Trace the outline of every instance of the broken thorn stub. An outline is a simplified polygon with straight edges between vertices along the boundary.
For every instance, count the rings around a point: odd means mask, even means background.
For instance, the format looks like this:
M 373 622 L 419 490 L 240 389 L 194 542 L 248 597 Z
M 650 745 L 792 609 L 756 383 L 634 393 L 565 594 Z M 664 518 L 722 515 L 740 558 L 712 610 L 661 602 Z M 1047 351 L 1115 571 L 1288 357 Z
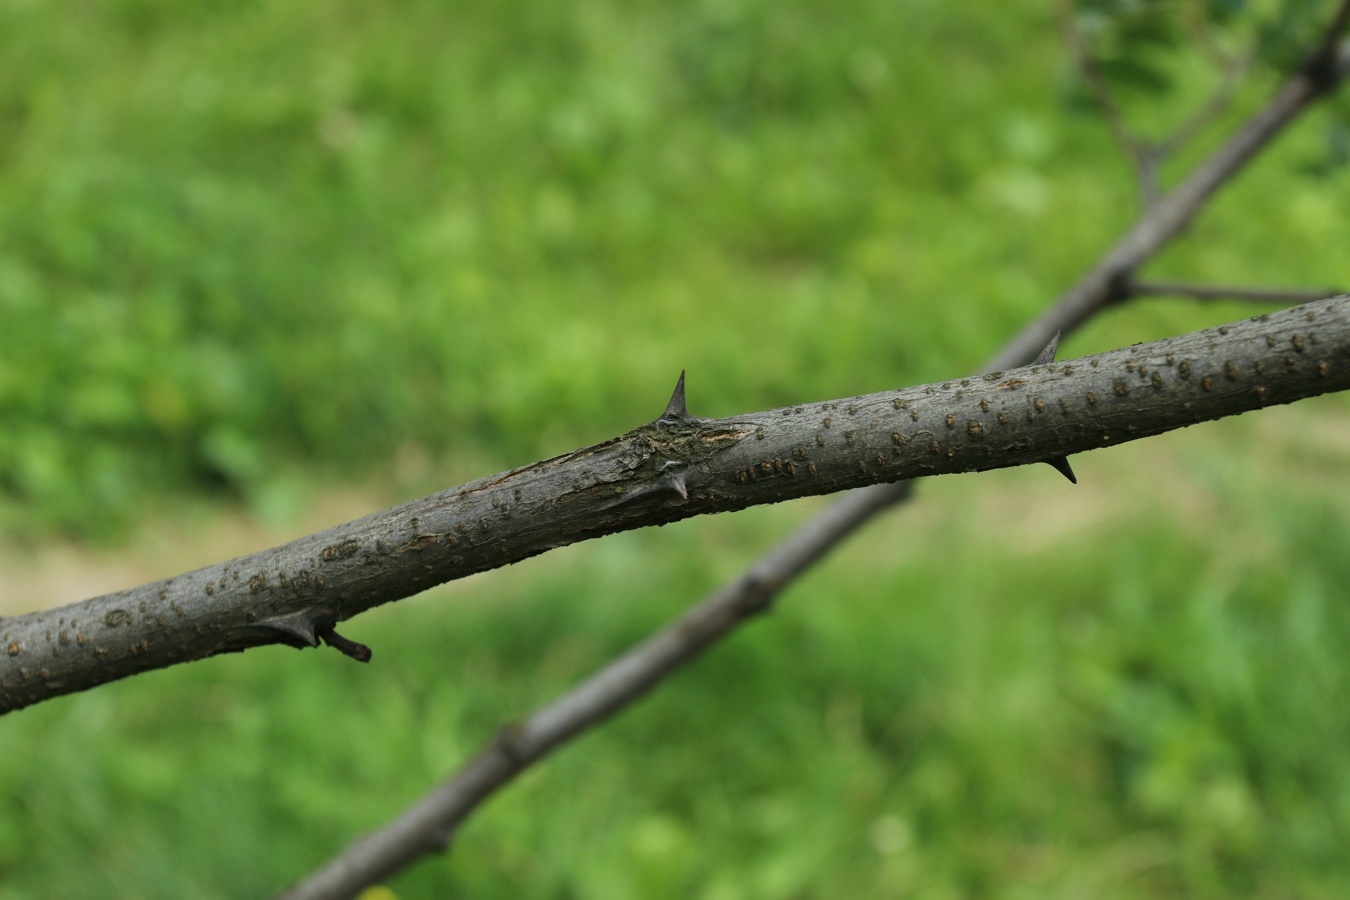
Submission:
M 330 628 L 317 634 L 325 644 L 354 659 L 361 662 L 369 662 L 372 657 L 372 651 L 368 646 L 345 638 L 337 634 L 335 630 Z

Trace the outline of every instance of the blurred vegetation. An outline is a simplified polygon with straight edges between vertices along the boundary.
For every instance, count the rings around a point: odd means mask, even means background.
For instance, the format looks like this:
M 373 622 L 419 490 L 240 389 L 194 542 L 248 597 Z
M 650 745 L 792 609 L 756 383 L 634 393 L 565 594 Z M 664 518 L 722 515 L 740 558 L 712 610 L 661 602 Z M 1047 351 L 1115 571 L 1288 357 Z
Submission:
M 7 3 L 0 12 L 0 312 L 0 533 L 114 536 L 143 517 L 148 499 L 203 489 L 283 508 L 295 475 L 364 478 L 403 445 L 510 465 L 554 453 L 646 418 L 681 367 L 689 367 L 694 401 L 722 413 L 942 376 L 971 367 L 1085 266 L 1131 217 L 1133 204 L 1093 115 L 1068 115 L 1059 99 L 1073 88 L 1053 19 L 1036 3 L 938 13 L 924 5 L 859 4 L 845 16 L 823 4 L 726 2 L 617 4 L 327 3 L 180 4 L 124 1 L 83 4 L 61 28 L 45 3 Z M 1168 271 L 1230 281 L 1325 283 L 1344 272 L 1336 240 L 1348 175 L 1341 169 L 1295 183 L 1254 176 L 1229 211 L 1260 208 L 1283 229 L 1214 214 Z M 1210 85 L 1140 64 L 1148 79 L 1176 86 L 1144 107 L 1149 124 L 1179 117 Z M 1176 44 L 1178 35 L 1136 25 L 1101 36 L 1110 53 Z M 1314 124 L 1285 142 L 1285 168 L 1322 161 L 1325 138 Z
M 967 373 L 1091 264 L 1134 215 L 1134 185 L 1077 83 L 1047 4 L 822 3 L 721 0 L 504 4 L 100 1 L 70 6 L 15 0 L 0 7 L 0 535 L 23 543 L 70 535 L 114 543 L 202 496 L 284 520 L 318 492 L 373 479 L 401 497 L 593 443 L 655 416 L 686 366 L 693 412 L 716 416 Z M 1347 405 L 1336 397 L 1074 461 L 1086 485 L 1046 507 L 1047 474 L 1014 472 L 924 486 L 934 499 L 869 532 L 789 593 L 782 614 L 712 654 L 650 702 L 524 779 L 467 828 L 451 854 L 395 881 L 399 896 L 607 897 L 1342 896 L 1350 886 L 1346 688 L 1348 499 L 1342 493 Z M 604 540 L 364 617 L 355 626 L 377 655 L 370 669 L 331 654 L 265 650 L 145 676 L 10 716 L 0 728 L 0 896 L 232 897 L 272 891 L 408 803 L 510 717 L 553 695 L 726 577 L 815 506 L 798 504 Z M 1150 271 L 1170 277 L 1267 286 L 1350 285 L 1343 97 L 1282 137 Z M 1095 3 L 1088 13 L 1129 115 L 1157 137 L 1205 98 L 1219 77 L 1187 39 L 1196 10 L 1235 11 L 1219 41 L 1264 34 L 1266 52 L 1222 126 L 1250 113 L 1330 3 Z M 1115 312 L 1065 343 L 1069 355 L 1246 316 L 1250 307 L 1150 301 Z M 1263 429 L 1262 421 L 1298 423 L 1302 438 Z

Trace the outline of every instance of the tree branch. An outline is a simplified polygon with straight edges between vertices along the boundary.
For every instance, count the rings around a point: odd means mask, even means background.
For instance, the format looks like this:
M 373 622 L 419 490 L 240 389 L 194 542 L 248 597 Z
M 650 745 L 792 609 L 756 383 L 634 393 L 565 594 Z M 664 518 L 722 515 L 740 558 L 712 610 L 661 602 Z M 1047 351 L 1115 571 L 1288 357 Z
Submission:
M 1232 102 L 1251 64 L 1252 56 L 1248 55 L 1225 62 L 1222 78 L 1208 100 L 1169 135 L 1155 144 L 1152 149 L 1156 158 L 1155 165 L 1159 165 L 1167 159 L 1177 154 L 1205 128 L 1225 112 Z
M 1261 289 L 1227 286 L 1201 285 L 1178 282 L 1129 280 L 1126 290 L 1133 297 L 1168 295 L 1185 297 L 1202 301 L 1226 299 L 1241 300 L 1263 303 L 1305 303 L 1337 295 L 1337 290 Z
M 1344 76 L 1347 68 L 1350 64 L 1350 44 L 1342 40 L 1350 26 L 1350 0 L 1343 0 L 1322 35 L 1318 46 L 1310 56 L 1304 68 L 1314 79 L 1322 78 L 1332 82 Z
M 1094 103 L 1104 119 L 1113 138 L 1134 168 L 1143 208 L 1147 209 L 1156 203 L 1161 193 L 1158 172 L 1162 159 L 1156 148 L 1147 141 L 1135 135 L 1114 96 L 1105 75 L 1075 21 L 1072 3 L 1066 0 L 1060 4 L 1060 13 L 1067 42 Z
M 912 497 L 913 482 L 900 482 L 851 491 L 762 556 L 747 572 L 704 600 L 696 608 L 512 730 L 528 739 L 505 746 L 499 738 L 432 794 L 378 832 L 357 841 L 287 894 L 288 898 L 352 897 L 362 888 L 386 878 L 427 853 L 443 851 L 454 829 L 477 805 L 558 744 L 616 712 L 756 612 L 764 610 L 795 577 L 877 513 Z M 1150 209 L 1094 269 L 1060 299 L 1048 313 L 1029 325 L 986 365 L 991 369 L 1007 368 L 1031 357 L 1054 333 L 1071 331 L 1114 300 L 1134 295 L 1120 290 L 1136 268 L 1181 231 L 1209 196 L 1320 94 L 1296 78 L 1182 184 L 1188 189 L 1162 211 Z M 1340 46 L 1328 91 L 1350 70 L 1350 48 Z M 1322 47 L 1333 47 L 1350 4 L 1348 0 L 1328 30 Z M 669 652 L 682 634 L 687 638 L 680 653 Z
M 337 621 L 439 584 L 593 537 L 690 517 L 928 475 L 984 470 L 1044 461 L 1151 435 L 1197 422 L 1350 387 L 1350 300 L 1342 297 L 1208 330 L 1073 361 L 714 420 L 694 418 L 673 401 L 662 418 L 606 442 L 446 491 L 259 553 L 62 608 L 4 620 L 0 627 L 0 710 L 7 711 L 149 669 L 266 644 L 315 646 L 320 637 L 359 656 L 354 644 L 331 633 Z
M 1208 199 L 1303 111 L 1337 87 L 1350 70 L 1350 42 L 1330 43 L 1336 49 L 1326 65 L 1307 64 L 1284 82 L 1270 101 L 1177 186 L 1146 211 L 1090 272 L 1058 299 L 1051 313 L 1026 326 L 1005 348 L 991 368 L 1007 367 L 1012 361 L 1032 358 L 1057 330 L 1067 334 L 1108 303 L 1129 296 L 1123 290 L 1135 270 L 1190 224 Z M 1338 17 L 1350 6 L 1349 0 Z M 1317 53 L 1312 60 L 1324 58 Z
M 748 619 L 769 609 L 780 590 L 855 528 L 851 516 L 837 503 L 768 553 L 741 576 L 708 597 L 674 621 L 520 723 L 507 728 L 440 787 L 377 832 L 359 840 L 283 896 L 284 900 L 313 900 L 354 897 L 366 886 L 378 883 L 427 854 L 444 852 L 456 828 L 478 805 L 558 745 L 622 709 Z M 860 491 L 848 496 L 880 499 L 879 509 L 892 502 L 875 491 Z M 913 481 L 893 486 L 904 495 L 912 489 Z
M 742 506 L 746 489 L 776 485 L 783 498 L 814 493 L 821 483 L 845 487 L 852 480 L 979 470 L 1039 461 L 1147 436 L 1202 421 L 1350 386 L 1350 294 L 1219 327 L 1084 358 L 907 389 L 702 424 L 715 435 L 730 427 L 745 434 L 692 471 L 690 504 L 705 503 L 721 495 Z M 767 609 L 781 588 L 856 526 L 857 510 L 840 503 L 771 551 L 743 575 L 519 725 L 509 727 L 447 782 L 383 829 L 355 843 L 285 896 L 289 900 L 352 896 L 426 854 L 444 850 L 456 825 L 486 798 L 558 744 L 618 710 L 749 617 Z M 877 510 L 912 490 L 908 480 L 886 492 L 865 491 L 850 495 Z

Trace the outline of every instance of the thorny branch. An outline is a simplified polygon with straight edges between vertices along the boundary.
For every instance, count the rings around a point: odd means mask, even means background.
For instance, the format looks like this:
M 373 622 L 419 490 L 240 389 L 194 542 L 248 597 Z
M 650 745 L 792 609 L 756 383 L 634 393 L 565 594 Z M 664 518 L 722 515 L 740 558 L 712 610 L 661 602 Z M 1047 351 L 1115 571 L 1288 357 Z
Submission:
M 455 829 L 478 805 L 555 747 L 618 711 L 659 684 L 667 675 L 771 604 L 793 579 L 879 512 L 911 498 L 914 482 L 905 481 L 852 491 L 766 553 L 742 575 L 702 601 L 689 612 L 517 726 L 506 730 L 441 786 L 385 827 L 352 844 L 286 894 L 288 900 L 350 897 L 429 854 L 444 851 Z M 1028 326 L 985 366 L 989 369 L 1005 368 L 1029 357 L 1054 334 L 1071 331 L 1111 303 L 1138 295 L 1132 273 L 1186 226 L 1210 196 L 1310 104 L 1336 86 L 1350 68 L 1350 48 L 1339 42 L 1350 8 L 1350 0 L 1341 7 L 1312 59 L 1329 60 L 1330 79 L 1308 77 L 1309 66 L 1286 82 L 1274 98 L 1158 205 L 1148 210 L 1103 259 L 1044 315 Z
M 932 411 L 919 412 L 918 398 L 939 392 L 939 385 L 812 406 L 826 423 L 846 405 L 856 417 L 877 405 L 901 410 L 899 427 L 938 418 L 937 430 L 925 432 L 919 443 L 938 436 L 992 440 L 997 457 L 1030 450 L 1030 460 L 1048 462 L 1073 481 L 1065 455 L 1080 445 L 1065 439 L 1079 413 L 1115 407 L 1115 414 L 1094 416 L 1087 430 L 1105 445 L 1210 418 L 1208 400 L 1223 394 L 1227 403 L 1253 401 L 1266 406 L 1287 394 L 1274 389 L 1270 377 L 1282 371 L 1305 388 L 1350 389 L 1350 294 L 1240 322 L 1082 359 L 1034 366 L 942 384 L 946 399 Z M 509 727 L 436 790 L 379 831 L 356 842 L 284 896 L 288 900 L 351 897 L 425 855 L 445 850 L 456 826 L 482 802 L 555 747 L 621 709 L 752 616 L 765 611 L 788 584 L 869 517 L 911 495 L 912 480 L 855 491 L 767 553 L 741 576 L 520 724 Z M 851 443 L 878 465 L 914 439 L 885 426 L 858 429 Z M 1041 441 L 1044 426 L 1030 428 L 1027 439 L 1000 431 L 997 426 L 1045 421 L 1058 440 Z M 1052 378 L 1083 379 L 1055 391 L 1042 379 L 1048 371 Z M 940 441 L 931 441 L 925 452 L 940 458 L 952 451 Z M 764 477 L 776 477 L 772 464 L 757 464 Z M 1162 419 L 1149 425 L 1148 409 L 1161 413 Z M 1213 352 L 1201 355 L 1194 348 L 1207 343 Z M 1315 358 L 1307 355 L 1316 347 L 1324 352 Z
M 151 668 L 269 643 L 314 646 L 319 639 L 358 659 L 369 660 L 370 650 L 333 632 L 336 623 L 373 607 L 446 582 L 596 536 L 718 512 L 917 477 L 1059 461 L 1069 454 L 1138 439 L 1198 422 L 1350 387 L 1350 301 L 1341 298 L 1228 326 L 1054 365 L 1041 364 L 989 375 L 713 420 L 694 417 L 685 410 L 682 376 L 667 410 L 655 421 L 600 444 L 456 488 L 267 551 L 70 606 L 0 621 L 0 709 L 10 710 Z

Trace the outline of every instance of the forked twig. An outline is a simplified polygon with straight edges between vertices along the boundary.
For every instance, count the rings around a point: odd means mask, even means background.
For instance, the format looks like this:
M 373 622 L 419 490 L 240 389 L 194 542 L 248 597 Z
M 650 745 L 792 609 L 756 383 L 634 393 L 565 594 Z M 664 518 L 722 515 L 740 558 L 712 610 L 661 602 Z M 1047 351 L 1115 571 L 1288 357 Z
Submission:
M 1253 56 L 1249 54 L 1236 58 L 1224 67 L 1223 74 L 1220 81 L 1204 104 L 1175 128 L 1169 136 L 1156 143 L 1152 148 L 1159 165 L 1178 153 L 1206 128 L 1226 112 L 1236 95 L 1253 61 Z
M 1106 124 L 1114 140 L 1133 165 L 1144 209 L 1148 209 L 1156 202 L 1161 192 L 1159 172 L 1163 157 L 1156 146 L 1135 134 L 1118 102 L 1096 57 L 1091 51 L 1084 36 L 1076 23 L 1071 0 L 1062 0 L 1059 6 L 1062 24 L 1067 43 L 1094 103 Z

